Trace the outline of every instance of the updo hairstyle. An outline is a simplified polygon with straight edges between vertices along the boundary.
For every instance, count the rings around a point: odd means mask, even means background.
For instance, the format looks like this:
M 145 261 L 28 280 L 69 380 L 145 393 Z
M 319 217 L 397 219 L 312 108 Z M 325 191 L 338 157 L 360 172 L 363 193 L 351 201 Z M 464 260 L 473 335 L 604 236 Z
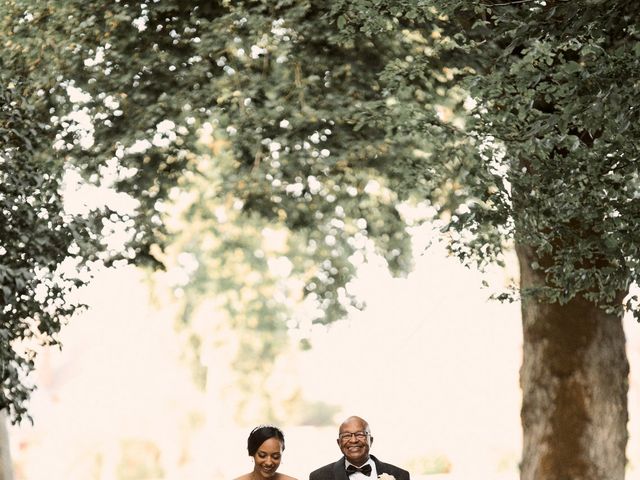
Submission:
M 247 447 L 249 456 L 254 456 L 262 443 L 270 438 L 276 437 L 281 442 L 283 451 L 284 451 L 285 445 L 283 432 L 277 427 L 270 425 L 260 425 L 252 430 L 248 438 Z

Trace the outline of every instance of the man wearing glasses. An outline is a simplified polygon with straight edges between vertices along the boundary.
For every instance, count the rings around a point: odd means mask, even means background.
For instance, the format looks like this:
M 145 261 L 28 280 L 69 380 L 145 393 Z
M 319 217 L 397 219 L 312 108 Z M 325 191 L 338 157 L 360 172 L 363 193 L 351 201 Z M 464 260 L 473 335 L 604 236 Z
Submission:
M 369 453 L 373 440 L 368 423 L 360 417 L 354 416 L 348 418 L 340 425 L 337 443 L 344 456 L 339 460 L 311 472 L 308 480 L 375 480 L 379 478 L 383 480 L 410 480 L 409 472 L 393 465 L 382 462 Z

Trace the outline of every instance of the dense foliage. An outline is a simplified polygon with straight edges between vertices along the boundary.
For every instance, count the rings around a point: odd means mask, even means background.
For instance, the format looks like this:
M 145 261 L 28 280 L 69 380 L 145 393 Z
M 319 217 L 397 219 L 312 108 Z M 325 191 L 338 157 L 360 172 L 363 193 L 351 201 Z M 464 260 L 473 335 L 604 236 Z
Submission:
M 503 248 L 514 240 L 536 251 L 535 267 L 544 272 L 548 280 L 541 292 L 548 301 L 566 302 L 579 293 L 611 310 L 621 310 L 619 298 L 638 277 L 638 172 L 637 165 L 638 107 L 638 6 L 630 2 L 513 1 L 509 2 L 430 1 L 211 1 L 148 0 L 136 2 L 6 0 L 0 9 L 3 64 L 25 88 L 21 95 L 48 132 L 19 153 L 35 160 L 43 180 L 47 164 L 56 170 L 46 181 L 59 182 L 62 176 L 61 160 L 50 164 L 47 158 L 62 158 L 95 184 L 107 184 L 139 201 L 135 213 L 93 212 L 129 224 L 130 243 L 121 256 L 130 261 L 155 264 L 167 238 L 162 216 L 172 188 L 208 156 L 223 179 L 212 183 L 210 194 L 300 233 L 311 266 L 302 273 L 306 293 L 319 301 L 322 322 L 341 317 L 349 300 L 347 285 L 355 270 L 350 258 L 373 242 L 395 272 L 409 268 L 407 222 L 397 207 L 401 200 L 424 202 L 446 223 L 452 251 L 465 262 L 498 262 Z M 201 139 L 204 131 L 227 145 L 231 160 L 226 161 Z M 2 278 L 4 295 L 15 295 L 18 275 L 13 273 Z M 5 393 L 21 384 L 15 373 L 2 378 Z M 10 212 L 19 197 L 4 195 L 3 212 Z M 22 248 L 19 242 L 2 245 L 11 257 Z M 72 240 L 42 242 L 62 247 L 59 262 Z M 31 319 L 43 307 L 21 303 Z M 203 264 L 202 247 L 185 245 Z M 50 317 L 55 324 L 69 312 L 59 311 Z M 5 396 L 15 407 L 24 397 Z M 19 339 L 25 329 L 8 328 Z M 51 219 L 63 211 L 57 194 L 56 212 Z M 35 276 L 35 265 L 24 270 Z
M 495 170 L 503 172 L 495 193 L 460 218 L 460 223 L 475 229 L 485 223 L 487 208 L 498 222 L 492 222 L 497 228 L 506 227 L 520 244 L 530 247 L 541 261 L 532 267 L 545 273 L 548 282 L 542 293 L 548 301 L 565 303 L 579 294 L 611 311 L 621 312 L 620 293 L 628 291 L 630 284 L 638 280 L 638 176 L 638 148 L 634 139 L 638 134 L 638 37 L 638 6 L 627 2 L 585 2 L 577 5 L 572 2 L 552 1 L 487 5 L 476 15 L 465 44 L 479 61 L 465 83 L 477 104 L 470 114 L 476 117 L 474 128 L 480 139 L 492 141 L 498 148 L 486 158 Z M 450 12 L 458 16 L 465 4 L 461 3 Z M 625 305 L 634 310 L 636 299 L 631 297 Z
M 47 159 L 41 150 L 49 137 L 46 124 L 24 97 L 24 86 L 4 77 L 0 89 L 0 209 L 2 221 L 0 225 L 0 269 L 2 320 L 0 327 L 0 354 L 2 386 L 0 406 L 12 405 L 14 415 L 19 419 L 26 411 L 24 403 L 31 389 L 23 380 L 34 364 L 30 344 L 24 343 L 16 350 L 15 340 L 25 339 L 39 343 L 55 343 L 57 334 L 63 322 L 77 307 L 65 297 L 75 284 L 77 272 L 60 271 L 60 267 L 65 258 L 69 261 L 80 248 L 90 251 L 87 234 L 87 225 L 82 221 L 75 221 L 65 216 L 60 193 L 61 163 L 55 157 Z
M 9 77 L 3 72 L 0 82 L 0 217 L 0 304 L 2 308 L 0 331 L 0 368 L 2 383 L 0 394 L 0 406 L 12 406 L 12 414 L 19 419 L 27 412 L 24 402 L 32 389 L 24 380 L 33 366 L 32 346 L 36 343 L 55 343 L 57 334 L 63 322 L 77 307 L 66 295 L 74 286 L 79 274 L 75 268 L 66 271 L 60 268 L 65 259 L 79 267 L 80 263 L 73 260 L 81 248 L 89 256 L 92 249 L 88 233 L 90 225 L 83 219 L 76 221 L 65 215 L 60 190 L 62 178 L 62 163 L 54 154 L 45 152 L 50 145 L 48 122 L 31 103 L 27 86 L 21 82 L 19 77 Z M 17 346 L 15 341 L 26 340 Z

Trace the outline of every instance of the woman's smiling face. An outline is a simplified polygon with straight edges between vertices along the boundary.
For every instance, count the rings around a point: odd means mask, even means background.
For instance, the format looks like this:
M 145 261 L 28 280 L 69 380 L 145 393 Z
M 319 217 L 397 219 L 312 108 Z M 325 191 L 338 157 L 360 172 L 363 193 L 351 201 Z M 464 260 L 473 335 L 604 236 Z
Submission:
M 254 472 L 266 479 L 272 478 L 275 474 L 280 464 L 283 450 L 281 442 L 278 438 L 273 437 L 266 440 L 262 443 L 253 457 L 254 459 Z

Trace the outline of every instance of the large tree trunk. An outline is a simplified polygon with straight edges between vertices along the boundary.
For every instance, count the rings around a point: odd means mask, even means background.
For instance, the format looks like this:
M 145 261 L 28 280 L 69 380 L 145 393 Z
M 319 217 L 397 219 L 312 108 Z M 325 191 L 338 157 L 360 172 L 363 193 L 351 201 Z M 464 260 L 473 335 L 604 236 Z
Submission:
M 542 303 L 530 297 L 522 299 L 523 335 L 523 361 L 520 378 L 523 395 L 521 416 L 523 428 L 523 455 L 521 465 L 521 480 L 623 480 L 625 472 L 628 416 L 627 401 L 629 367 L 625 349 L 625 337 L 621 318 L 608 314 L 592 303 L 579 296 L 566 305 Z M 535 259 L 527 249 L 520 246 L 517 250 L 521 272 L 521 289 L 543 284 L 540 273 L 529 266 Z
M 0 480 L 11 480 L 13 479 L 9 440 L 6 415 L 4 410 L 0 410 Z

